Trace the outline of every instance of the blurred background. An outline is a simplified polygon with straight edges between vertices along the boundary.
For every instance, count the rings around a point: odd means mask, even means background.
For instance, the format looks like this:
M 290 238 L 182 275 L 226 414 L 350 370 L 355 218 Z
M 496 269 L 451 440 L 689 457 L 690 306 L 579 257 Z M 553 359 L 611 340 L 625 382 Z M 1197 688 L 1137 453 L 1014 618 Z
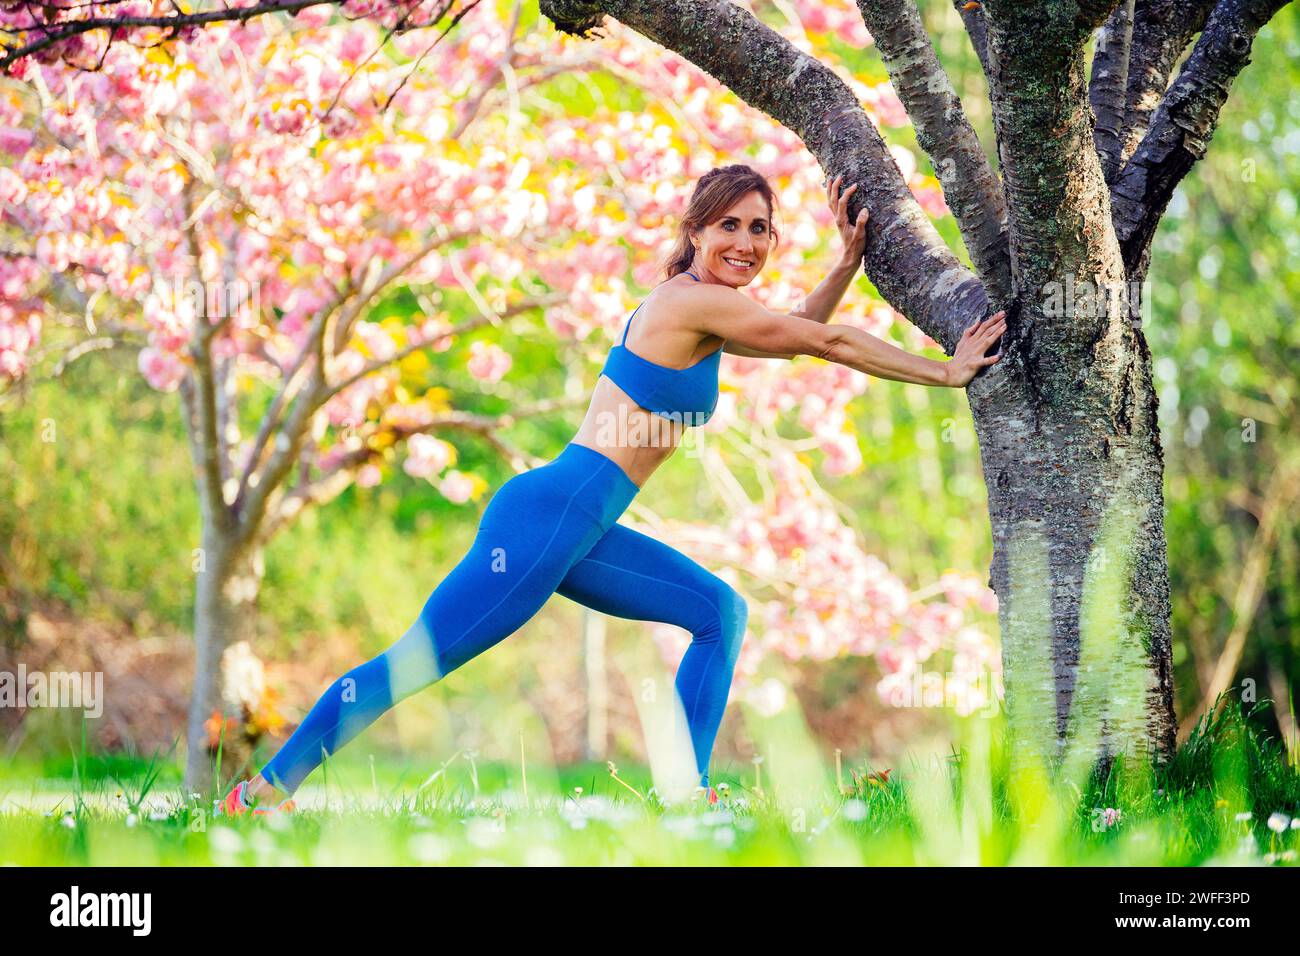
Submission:
M 795 705 L 823 758 L 895 767 L 919 738 L 944 739 L 955 708 L 909 699 L 917 671 L 996 675 L 996 608 L 980 590 L 992 554 L 978 452 L 963 394 L 875 380 L 862 386 L 800 380 L 834 371 L 809 358 L 755 374 L 728 358 L 737 411 L 704 440 L 727 464 L 679 454 L 638 497 L 641 523 L 740 585 L 751 601 L 751 645 L 732 700 L 763 710 Z M 1292 4 L 1263 30 L 1225 108 L 1207 156 L 1180 186 L 1155 240 L 1145 333 L 1155 358 L 1166 466 L 1167 523 L 1180 739 L 1214 695 L 1231 687 L 1273 703 L 1272 730 L 1294 737 L 1292 689 L 1300 672 L 1300 566 L 1295 455 L 1300 283 L 1300 96 L 1300 14 Z M 6 390 L 0 417 L 0 668 L 103 670 L 106 712 L 88 726 L 93 746 L 124 754 L 168 751 L 182 734 L 193 664 L 194 571 L 201 519 L 177 397 L 150 384 L 133 349 L 99 350 L 52 372 L 78 331 L 48 319 L 28 375 Z M 385 459 L 380 483 L 354 483 L 326 505 L 305 511 L 266 548 L 254 638 L 240 661 L 250 736 L 265 758 L 334 677 L 387 647 L 409 626 L 432 588 L 466 551 L 490 494 L 515 472 L 491 442 L 460 432 L 439 436 L 455 447 L 455 468 L 482 480 L 465 500 Z M 402 704 L 349 749 L 347 760 L 404 780 L 421 779 L 462 747 L 509 765 L 524 749 L 544 766 L 646 760 L 637 708 L 648 679 L 672 671 L 687 634 L 594 615 L 557 596 L 520 632 L 449 679 Z M 816 478 L 816 496 L 852 532 L 855 560 L 903 591 L 904 611 L 873 591 L 842 596 L 886 620 L 860 641 L 869 625 L 828 610 L 830 636 L 813 638 L 767 606 L 809 599 L 728 560 L 709 534 L 736 527 L 736 504 L 707 472 L 722 466 L 757 500 L 781 456 L 794 455 Z M 654 249 L 669 240 L 672 221 L 653 221 L 637 247 L 622 236 L 590 240 L 628 246 L 617 305 L 601 325 L 580 335 L 545 319 L 475 331 L 473 338 L 509 353 L 510 370 L 496 382 L 467 370 L 473 343 L 459 340 L 408 373 L 446 391 L 452 406 L 490 414 L 558 395 L 586 395 L 622 320 L 653 282 Z M 684 137 L 636 77 L 666 61 L 661 49 L 614 32 L 598 48 L 608 69 L 539 79 L 511 106 L 538 123 L 545 113 L 658 118 L 691 160 L 669 183 L 680 203 L 701 171 L 729 161 L 770 168 L 781 130 L 702 75 L 689 80 L 709 91 L 705 112 L 765 133 L 711 145 Z M 756 14 L 817 52 L 869 93 L 883 135 L 915 164 L 909 180 L 954 249 L 961 243 L 910 128 L 895 113 L 878 55 L 855 37 L 848 4 L 752 3 Z M 753 289 L 761 297 L 811 287 L 839 250 L 815 162 L 806 154 L 772 178 L 798 204 L 779 210 L 794 246 Z M 65 777 L 80 740 L 74 714 L 0 709 L 5 759 L 14 773 Z M 928 28 L 987 150 L 994 144 L 983 76 L 950 3 L 922 3 Z M 942 354 L 883 305 L 861 276 L 845 298 L 846 316 L 908 348 Z M 582 406 L 510 425 L 509 444 L 547 460 L 574 434 Z M 714 762 L 724 776 L 744 771 L 756 749 L 741 706 L 729 707 Z M 915 609 L 944 596 L 957 615 L 921 653 L 895 653 L 924 630 Z M 469 19 L 443 42 L 448 52 L 490 41 L 493 32 Z M 440 304 L 453 319 L 476 314 L 472 297 L 450 286 Z M 813 425 L 840 406 L 846 415 L 832 450 Z M 553 28 L 526 4 L 518 27 L 555 41 Z M 411 304 L 399 295 L 375 304 L 377 322 Z M 483 4 L 483 14 L 509 24 L 512 4 Z M 798 543 L 776 557 L 800 577 Z M 748 415 L 766 416 L 760 443 Z M 487 80 L 452 94 L 471 99 Z M 581 264 L 584 249 L 556 250 Z M 57 422 L 57 442 L 41 438 Z

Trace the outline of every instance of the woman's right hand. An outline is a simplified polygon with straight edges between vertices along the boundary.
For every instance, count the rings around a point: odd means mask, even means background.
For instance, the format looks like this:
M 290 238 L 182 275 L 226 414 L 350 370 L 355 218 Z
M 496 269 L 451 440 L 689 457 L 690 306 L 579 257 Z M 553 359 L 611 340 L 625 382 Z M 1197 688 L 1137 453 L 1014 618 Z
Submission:
M 965 387 L 973 378 L 980 368 L 991 365 L 1000 360 L 1001 351 L 987 357 L 984 353 L 1006 330 L 1005 311 L 1000 311 L 973 324 L 964 330 L 952 357 L 946 364 L 950 387 Z

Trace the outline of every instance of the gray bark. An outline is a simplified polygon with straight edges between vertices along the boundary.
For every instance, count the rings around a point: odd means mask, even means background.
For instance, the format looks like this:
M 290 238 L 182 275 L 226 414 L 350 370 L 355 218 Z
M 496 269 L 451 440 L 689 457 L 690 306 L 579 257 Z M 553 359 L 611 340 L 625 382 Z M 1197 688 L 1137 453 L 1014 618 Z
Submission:
M 1104 176 L 1108 184 L 1113 182 L 1120 165 L 1121 136 L 1124 124 L 1124 109 L 1132 35 L 1135 0 L 1122 0 L 1097 37 L 1089 91 L 1089 99 L 1096 121 L 1094 144 L 1101 162 Z

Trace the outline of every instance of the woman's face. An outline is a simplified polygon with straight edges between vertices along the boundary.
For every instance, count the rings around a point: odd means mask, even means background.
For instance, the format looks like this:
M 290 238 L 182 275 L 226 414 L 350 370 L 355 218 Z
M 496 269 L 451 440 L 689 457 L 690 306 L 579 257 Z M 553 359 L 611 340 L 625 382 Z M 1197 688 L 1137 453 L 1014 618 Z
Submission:
M 701 280 L 740 288 L 753 280 L 765 263 L 769 250 L 771 235 L 768 205 L 760 192 L 754 190 L 742 197 L 717 220 L 695 233 L 692 238 L 697 249 L 691 269 Z

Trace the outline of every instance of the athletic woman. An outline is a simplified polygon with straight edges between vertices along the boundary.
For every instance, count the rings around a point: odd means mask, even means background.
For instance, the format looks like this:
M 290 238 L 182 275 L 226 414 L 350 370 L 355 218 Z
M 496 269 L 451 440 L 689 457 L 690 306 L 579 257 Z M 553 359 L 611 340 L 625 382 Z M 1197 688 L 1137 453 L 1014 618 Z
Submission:
M 808 354 L 883 378 L 936 386 L 964 387 L 980 368 L 999 360 L 984 354 L 1006 328 L 1001 312 L 966 329 L 950 361 L 936 361 L 901 350 L 861 330 L 827 323 L 860 266 L 865 239 L 866 210 L 851 224 L 846 209 L 856 184 L 840 192 L 841 176 L 828 184 L 828 197 L 844 244 L 841 260 L 794 315 L 770 311 L 739 291 L 757 277 L 778 237 L 772 225 L 774 194 L 766 179 L 746 165 L 731 165 L 705 173 L 695 188 L 660 283 L 634 312 L 599 376 L 586 417 L 573 440 L 550 462 L 509 479 L 489 500 L 471 549 L 430 595 L 417 619 L 395 645 L 336 680 L 259 775 L 236 786 L 222 802 L 223 813 L 246 813 L 260 802 L 292 810 L 290 796 L 317 766 L 400 700 L 428 686 L 514 633 L 537 613 L 553 592 L 617 618 L 665 622 L 686 629 L 693 637 L 676 673 L 675 688 L 688 725 L 701 785 L 708 788 L 708 766 L 748 619 L 743 597 L 721 578 L 667 545 L 616 522 L 638 492 L 678 446 L 685 428 L 705 425 L 717 405 L 720 354 L 785 359 Z

